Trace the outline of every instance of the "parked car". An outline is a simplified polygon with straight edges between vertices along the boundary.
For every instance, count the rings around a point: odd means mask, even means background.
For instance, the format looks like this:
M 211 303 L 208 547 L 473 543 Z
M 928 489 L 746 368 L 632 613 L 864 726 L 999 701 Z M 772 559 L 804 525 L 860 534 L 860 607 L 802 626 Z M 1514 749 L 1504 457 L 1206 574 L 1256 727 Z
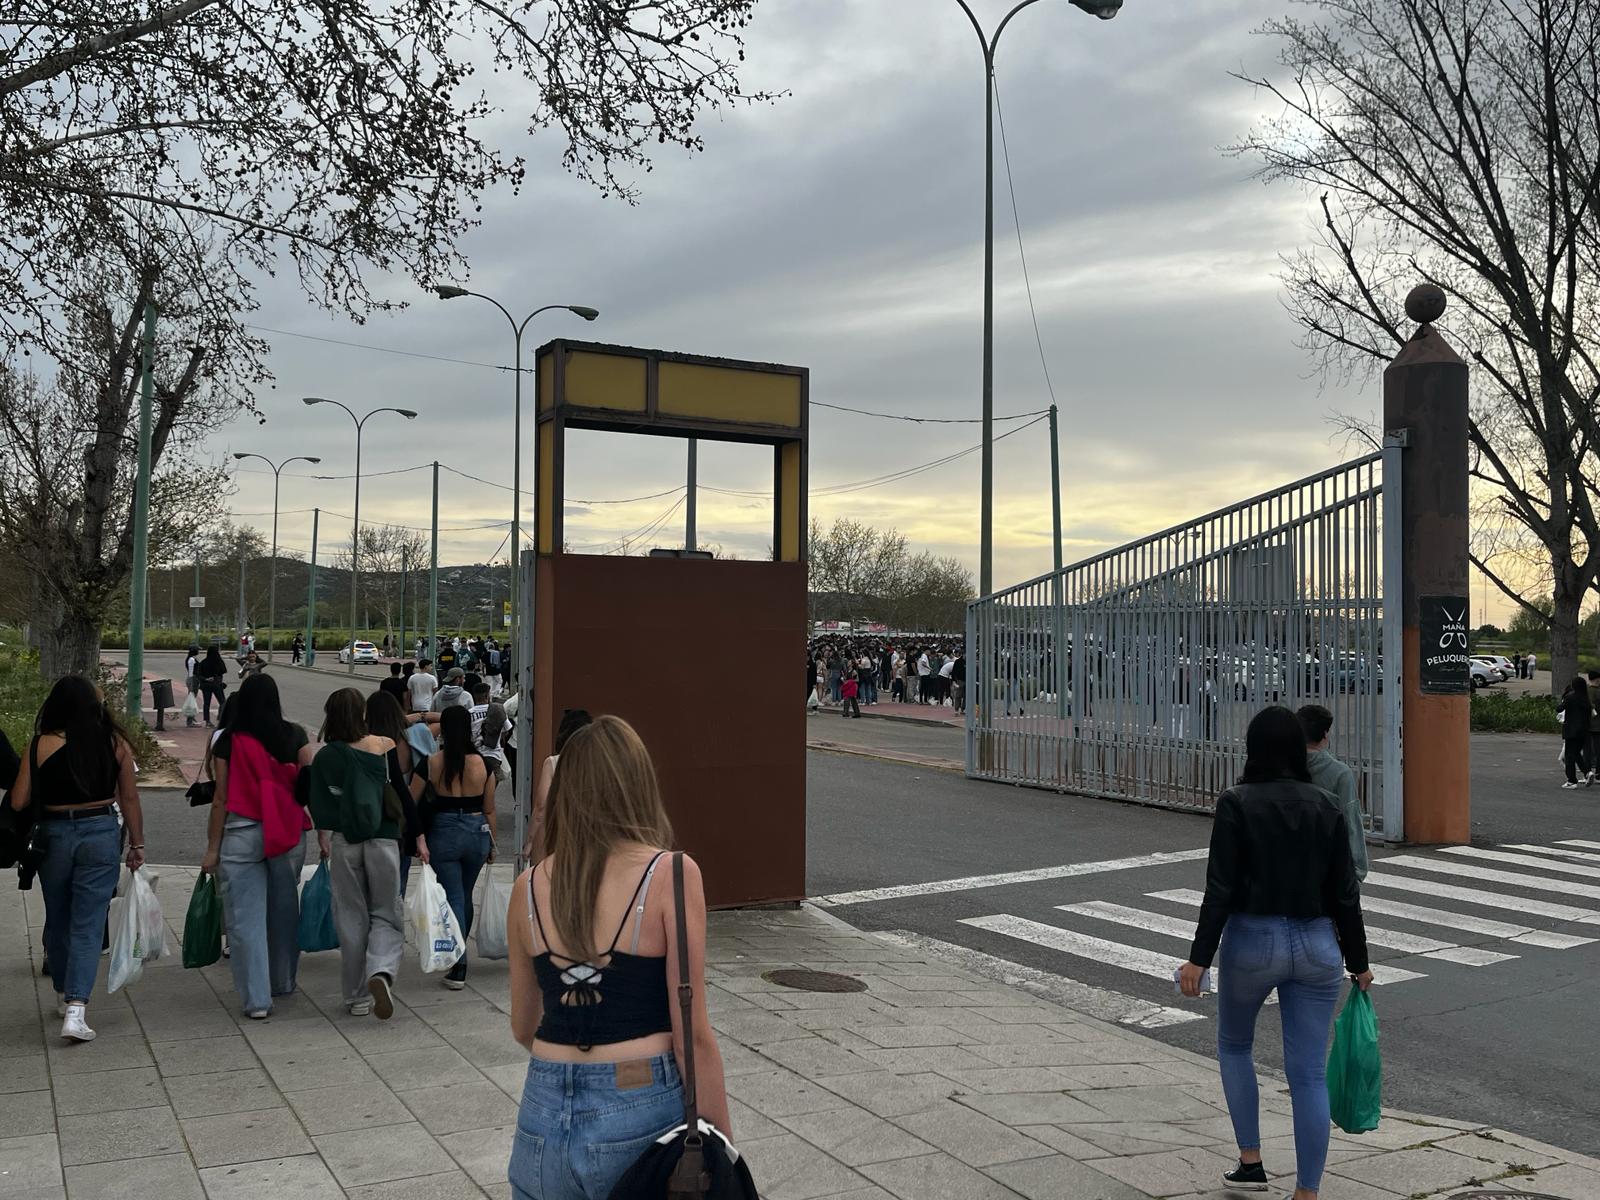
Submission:
M 1499 669 L 1504 679 L 1508 680 L 1514 677 L 1516 673 L 1515 665 L 1509 657 L 1496 654 L 1487 654 L 1476 656 L 1491 663 Z
M 1494 685 L 1502 682 L 1498 669 L 1489 666 L 1475 659 L 1470 662 L 1470 672 L 1471 686 L 1473 690 Z
M 1510 671 L 1503 667 L 1493 656 L 1472 656 L 1472 662 L 1484 665 L 1499 682 L 1510 678 Z
M 377 647 L 370 641 L 357 640 L 354 644 L 354 662 L 359 663 L 377 663 L 379 658 Z M 351 647 L 347 645 L 339 649 L 338 662 L 342 665 L 351 662 Z

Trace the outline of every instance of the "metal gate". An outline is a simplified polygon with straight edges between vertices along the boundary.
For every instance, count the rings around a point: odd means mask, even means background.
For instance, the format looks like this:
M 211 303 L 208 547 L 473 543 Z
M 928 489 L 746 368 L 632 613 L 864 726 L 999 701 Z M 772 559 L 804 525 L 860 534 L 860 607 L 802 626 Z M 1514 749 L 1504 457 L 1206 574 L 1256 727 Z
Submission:
M 1245 726 L 1263 705 L 1321 703 L 1334 713 L 1332 750 L 1355 771 L 1366 829 L 1375 837 L 1398 841 L 1403 827 L 1400 775 L 1400 597 L 1385 594 L 1383 580 L 1400 578 L 1398 539 L 1383 532 L 1398 529 L 1400 449 L 1391 447 L 969 604 L 967 623 L 971 688 L 967 720 L 967 772 L 977 778 L 1186 809 L 1208 809 L 1243 770 Z

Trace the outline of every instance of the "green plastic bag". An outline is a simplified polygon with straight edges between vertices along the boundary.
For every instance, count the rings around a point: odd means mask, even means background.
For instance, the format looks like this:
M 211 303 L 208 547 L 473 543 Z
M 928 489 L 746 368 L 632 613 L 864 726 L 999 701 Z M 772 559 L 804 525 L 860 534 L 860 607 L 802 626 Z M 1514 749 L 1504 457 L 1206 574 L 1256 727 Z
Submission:
M 182 941 L 182 961 L 185 968 L 199 968 L 211 965 L 220 960 L 223 918 L 221 902 L 215 876 L 203 873 L 198 876 L 187 910 Z
M 302 889 L 297 934 L 299 949 L 304 952 L 316 952 L 337 949 L 339 944 L 332 911 L 331 878 L 327 862 L 322 860 Z
M 1357 1134 L 1377 1129 L 1381 1113 L 1381 1062 L 1377 1021 L 1369 993 L 1354 987 L 1335 1023 L 1333 1043 L 1327 1067 L 1327 1083 L 1332 1121 L 1346 1133 Z

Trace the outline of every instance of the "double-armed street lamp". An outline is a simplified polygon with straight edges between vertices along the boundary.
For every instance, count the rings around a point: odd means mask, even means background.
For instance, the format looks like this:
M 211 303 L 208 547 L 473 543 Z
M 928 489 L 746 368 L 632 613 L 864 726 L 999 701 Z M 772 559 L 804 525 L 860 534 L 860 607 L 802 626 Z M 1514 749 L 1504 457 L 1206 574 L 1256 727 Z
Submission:
M 351 625 L 348 668 L 350 674 L 354 674 L 356 656 L 358 596 L 359 501 L 361 450 L 361 438 L 366 421 L 379 413 L 394 412 L 410 420 L 418 415 L 415 411 L 396 407 L 379 407 L 358 417 L 355 412 L 341 402 L 318 397 L 305 397 L 302 402 L 307 405 L 331 404 L 345 411 L 355 424 L 356 438 L 353 528 L 351 552 Z
M 993 590 L 993 372 L 994 347 L 993 325 L 994 305 L 994 72 L 995 52 L 999 39 L 1013 18 L 1039 0 L 1023 0 L 1008 11 L 991 36 L 986 34 L 967 0 L 956 0 L 972 24 L 984 56 L 986 125 L 985 156 L 985 201 L 984 322 L 982 386 L 980 582 L 980 595 L 990 595 Z M 1067 0 L 1070 4 L 1102 20 L 1114 18 L 1122 7 L 1123 0 Z
M 520 533 L 521 494 L 520 490 L 521 436 L 521 385 L 522 381 L 521 348 L 523 333 L 534 317 L 549 311 L 565 310 L 591 322 L 599 316 L 598 310 L 588 306 L 560 304 L 545 305 L 532 311 L 519 323 L 508 308 L 490 296 L 454 285 L 438 285 L 432 289 L 439 298 L 447 300 L 470 296 L 484 300 L 491 304 L 505 316 L 513 332 L 514 344 L 513 374 L 514 378 L 513 511 L 508 545 L 511 568 L 511 629 L 508 638 L 514 648 L 522 617 L 520 610 L 520 589 L 517 582 L 521 548 Z
M 256 459 L 265 463 L 271 468 L 274 478 L 272 553 L 272 573 L 269 585 L 269 623 L 267 635 L 268 663 L 273 661 L 275 625 L 275 596 L 278 571 L 278 520 L 280 475 L 283 468 L 291 463 L 302 461 L 313 465 L 321 463 L 320 457 L 308 456 L 294 456 L 275 464 L 265 456 L 250 452 L 236 452 L 233 456 L 235 460 Z

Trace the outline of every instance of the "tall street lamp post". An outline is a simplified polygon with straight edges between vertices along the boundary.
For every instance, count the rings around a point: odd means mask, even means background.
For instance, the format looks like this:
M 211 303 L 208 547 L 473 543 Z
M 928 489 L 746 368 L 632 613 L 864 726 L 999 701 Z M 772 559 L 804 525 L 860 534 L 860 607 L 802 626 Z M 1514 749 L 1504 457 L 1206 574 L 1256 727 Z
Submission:
M 511 629 L 507 639 L 511 646 L 517 646 L 516 635 L 521 621 L 519 588 L 514 585 L 517 574 L 516 565 L 520 560 L 520 470 L 522 441 L 521 434 L 521 344 L 524 331 L 534 317 L 548 311 L 565 310 L 592 322 L 600 315 L 597 309 L 580 305 L 551 304 L 533 310 L 519 323 L 503 304 L 489 296 L 453 285 L 440 285 L 433 289 L 439 298 L 447 300 L 468 296 L 485 300 L 499 310 L 506 318 L 512 330 L 514 339 L 514 384 L 513 513 L 509 540 L 513 585 L 511 591 Z
M 302 461 L 313 465 L 321 463 L 320 457 L 308 456 L 297 456 L 285 459 L 276 464 L 264 456 L 250 452 L 236 452 L 233 456 L 235 460 L 257 459 L 271 467 L 274 477 L 273 525 L 271 558 L 272 564 L 272 573 L 269 584 L 269 626 L 267 634 L 268 663 L 274 662 L 275 615 L 275 596 L 278 571 L 278 522 L 280 474 L 283 468 L 291 463 Z
M 994 175 L 993 170 L 994 90 L 994 65 L 996 46 L 1006 27 L 1018 13 L 1039 0 L 1021 0 L 1001 20 L 992 37 L 987 36 L 967 0 L 956 0 L 976 31 L 984 57 L 986 90 L 984 318 L 982 385 L 980 587 L 980 595 L 990 595 L 993 590 L 993 374 Z M 1072 5 L 1103 20 L 1114 18 L 1122 7 L 1123 0 L 1068 0 Z
M 355 664 L 355 645 L 357 638 L 358 585 L 359 505 L 361 438 L 366 421 L 377 414 L 387 412 L 397 413 L 410 420 L 417 416 L 416 411 L 394 407 L 382 407 L 374 409 L 359 417 L 349 407 L 338 401 L 317 397 L 305 397 L 302 402 L 307 405 L 332 404 L 346 412 L 355 424 L 356 438 L 353 528 L 351 552 L 351 627 L 349 645 L 348 673 L 353 675 Z

